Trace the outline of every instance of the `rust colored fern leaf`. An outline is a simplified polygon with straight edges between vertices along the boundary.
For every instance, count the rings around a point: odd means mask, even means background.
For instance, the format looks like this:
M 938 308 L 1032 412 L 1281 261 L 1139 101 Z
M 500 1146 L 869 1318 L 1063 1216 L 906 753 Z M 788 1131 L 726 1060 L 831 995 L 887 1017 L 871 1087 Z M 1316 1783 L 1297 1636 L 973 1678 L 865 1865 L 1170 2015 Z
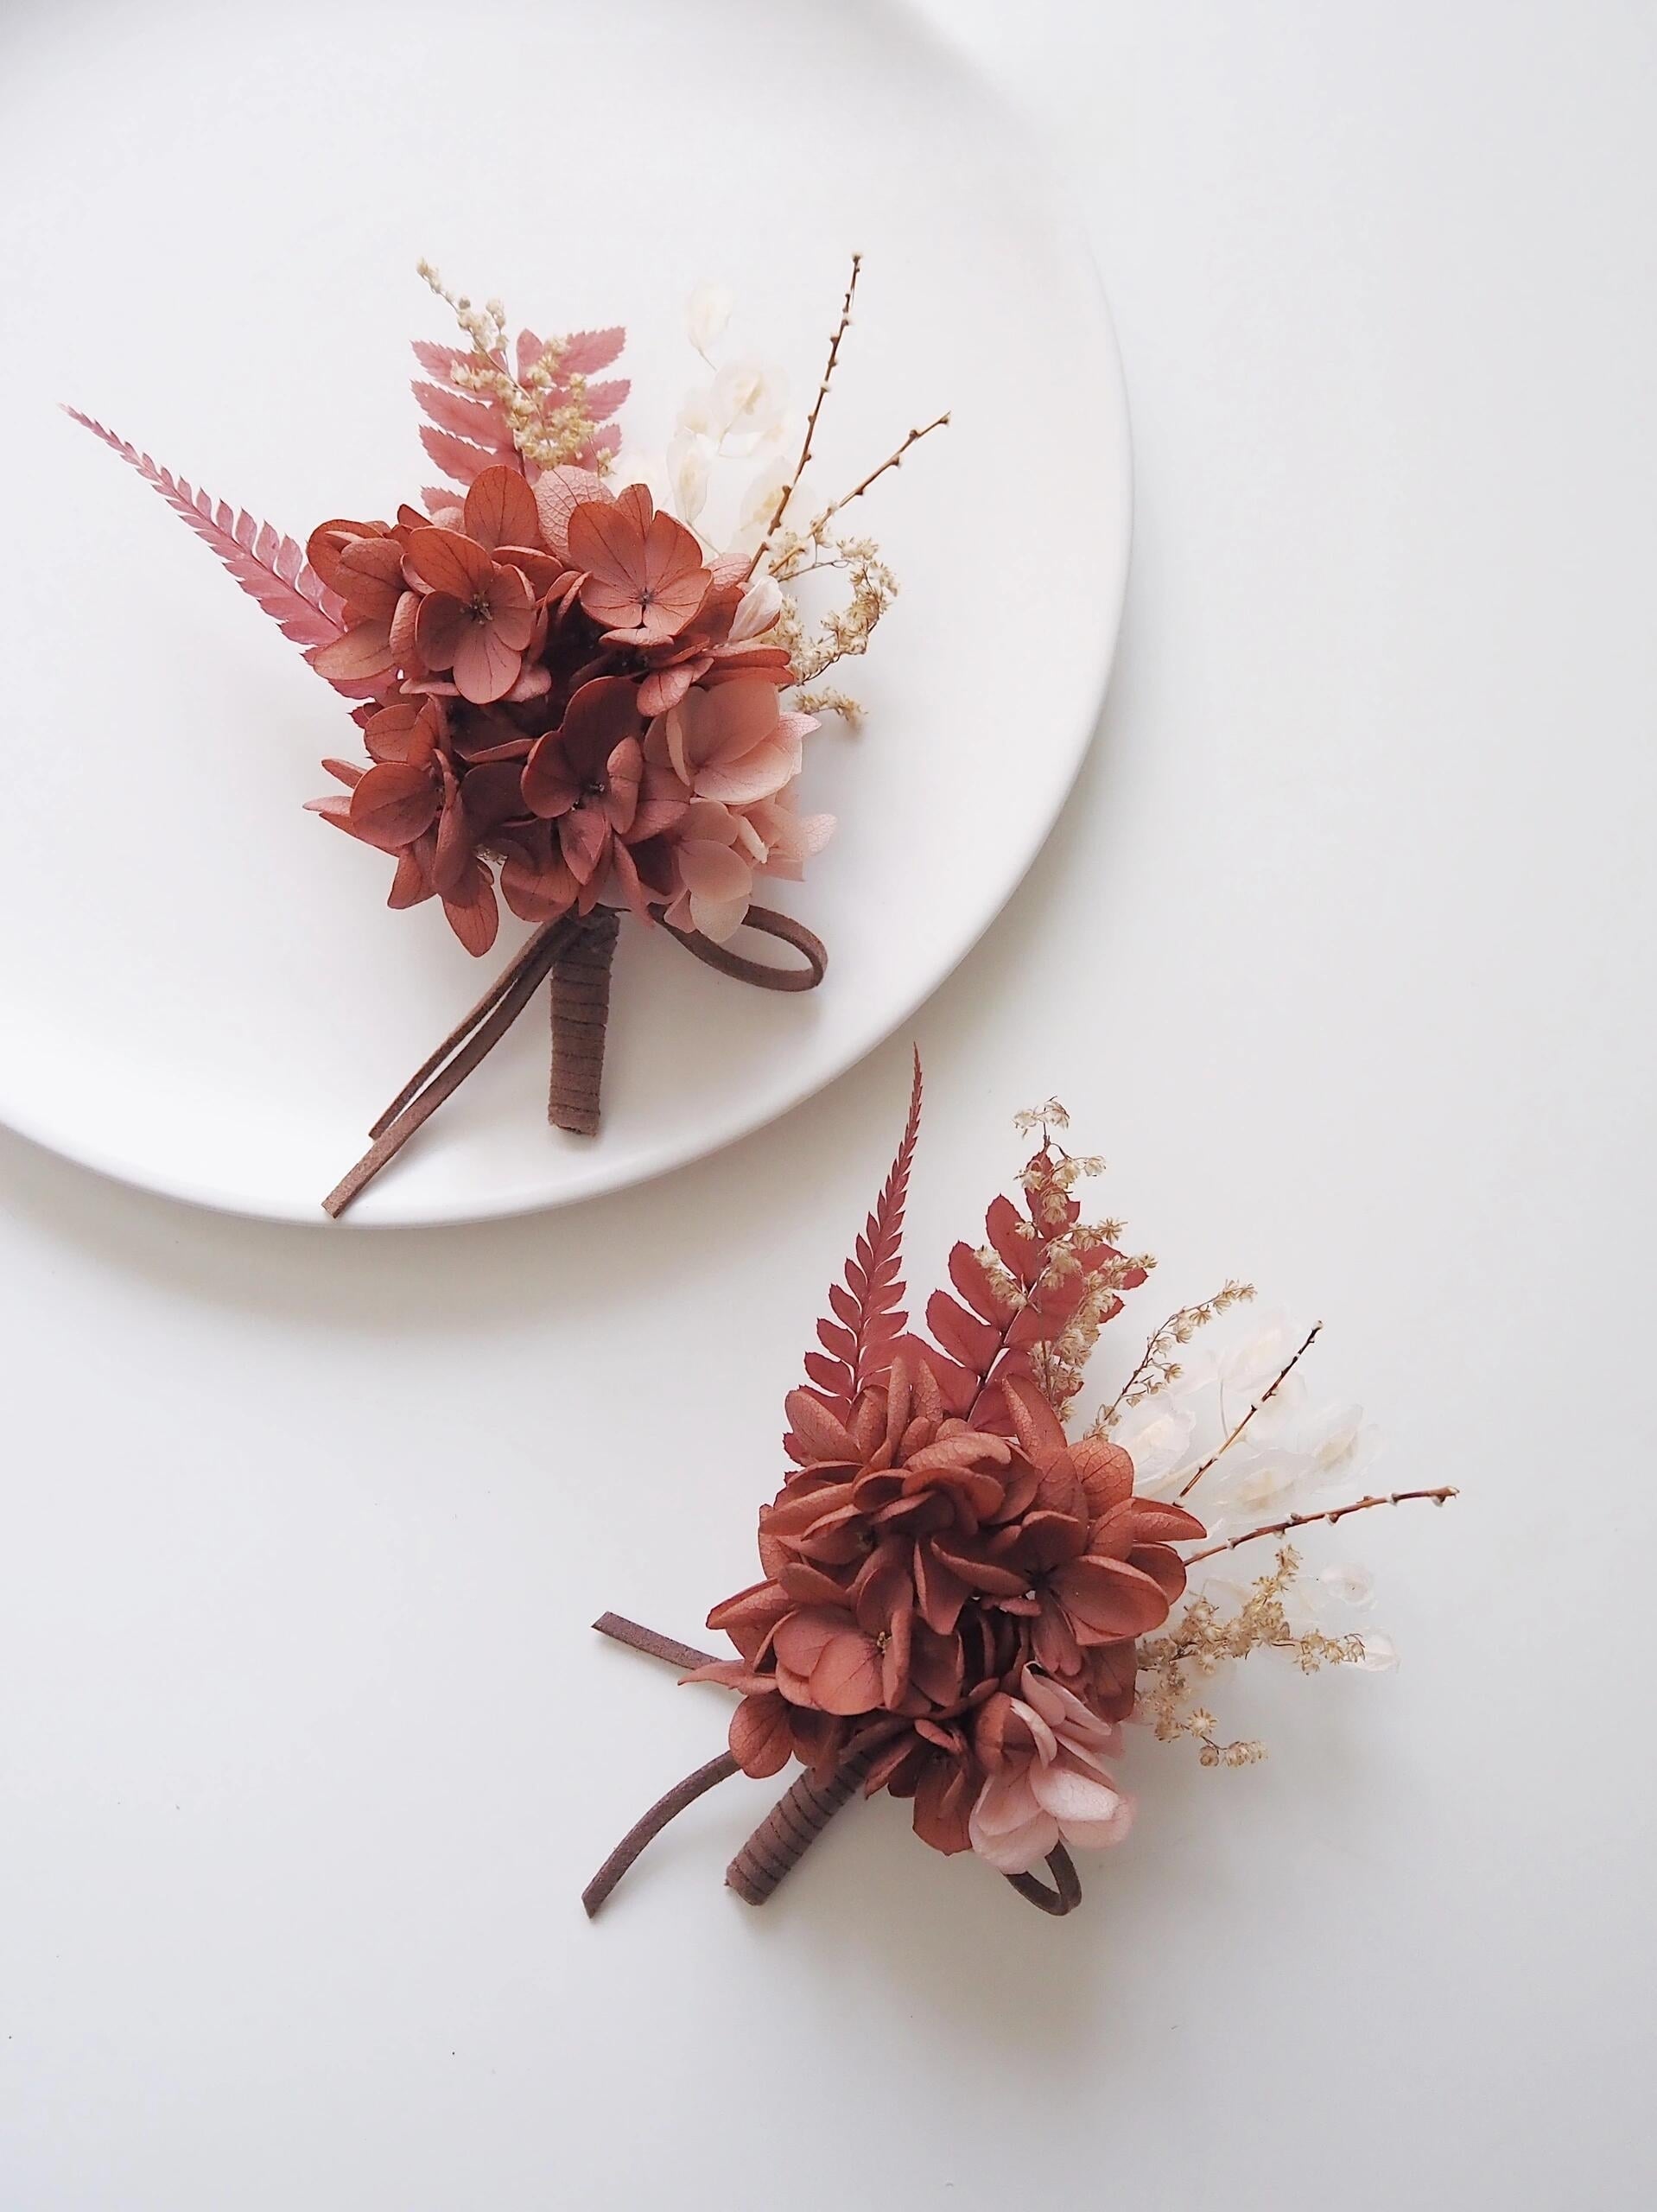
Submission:
M 819 1320 L 816 1332 L 823 1351 L 806 1353 L 807 1391 L 843 1421 L 860 1391 L 886 1374 L 907 1325 L 901 1276 L 903 1224 L 912 1157 L 918 1130 L 923 1090 L 921 1063 L 917 1052 L 908 1118 L 892 1168 L 844 1270 L 843 1282 L 830 1285 L 828 1300 L 834 1318 Z
M 329 644 L 341 634 L 339 603 L 309 567 L 299 543 L 243 511 L 238 512 L 167 470 L 101 423 L 75 408 L 64 410 L 133 467 L 209 547 L 234 581 L 275 620 L 285 637 L 304 649 Z

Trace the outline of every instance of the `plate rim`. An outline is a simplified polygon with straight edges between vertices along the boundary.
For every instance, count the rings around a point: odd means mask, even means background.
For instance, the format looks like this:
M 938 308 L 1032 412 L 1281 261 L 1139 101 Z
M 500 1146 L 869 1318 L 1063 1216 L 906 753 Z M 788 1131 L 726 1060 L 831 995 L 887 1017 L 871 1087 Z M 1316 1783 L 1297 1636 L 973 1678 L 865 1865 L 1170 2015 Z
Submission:
M 1121 491 L 1108 557 L 1099 563 L 1101 582 L 1109 586 L 1084 721 L 1070 738 L 1071 759 L 1051 810 L 1017 857 L 992 905 L 948 957 L 921 971 L 878 1029 L 829 1075 L 814 1072 L 721 1125 L 693 1130 L 641 1165 L 636 1157 L 607 1174 L 595 1160 L 595 1173 L 570 1187 L 422 1198 L 414 1206 L 385 1206 L 390 1189 L 375 1193 L 378 1200 L 333 1222 L 315 1201 L 282 1203 L 163 1168 L 149 1169 L 109 1146 L 54 1132 L 25 1105 L 16 1104 L 0 1078 L 0 1123 L 34 1146 L 79 1167 L 142 1192 L 233 1218 L 314 1228 L 378 1231 L 455 1227 L 549 1212 L 650 1183 L 746 1139 L 842 1080 L 913 1019 L 995 926 L 1053 834 L 1097 736 L 1119 647 L 1133 543 L 1135 487 L 1131 415 L 1120 342 L 1097 257 L 1053 164 L 1004 92 L 911 6 L 901 12 L 1019 124 L 1037 163 L 1038 205 L 1083 280 L 1080 291 L 1095 321 L 1101 376 L 1108 382 L 1112 457 Z

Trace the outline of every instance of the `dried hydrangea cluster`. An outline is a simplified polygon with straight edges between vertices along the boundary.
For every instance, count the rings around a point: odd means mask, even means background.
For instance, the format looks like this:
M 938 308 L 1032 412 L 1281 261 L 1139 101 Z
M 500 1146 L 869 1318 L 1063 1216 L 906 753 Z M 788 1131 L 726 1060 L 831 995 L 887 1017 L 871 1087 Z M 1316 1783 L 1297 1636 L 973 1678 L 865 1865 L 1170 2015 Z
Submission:
M 992 1202 L 981 1246 L 957 1243 L 948 1260 L 951 1287 L 928 1299 L 925 1336 L 907 1326 L 900 1276 L 902 1224 L 921 1100 L 918 1065 L 909 1122 L 892 1172 L 821 1322 L 804 1383 L 787 1397 L 789 1473 L 759 1520 L 759 1579 L 708 1616 L 737 1646 L 735 1660 L 701 1659 L 686 1675 L 737 1693 L 727 1757 L 690 1780 L 703 1788 L 733 1770 L 769 1777 L 797 1759 L 807 1770 L 733 1864 L 728 1878 L 753 1902 L 767 1896 L 826 1819 L 855 1789 L 911 1800 L 915 1833 L 941 1853 L 975 1853 L 1049 1912 L 1068 1911 L 1080 1897 L 1071 1850 L 1114 1844 L 1128 1831 L 1133 1804 L 1119 1777 L 1124 1722 L 1146 1722 L 1159 1738 L 1195 1738 L 1204 1764 L 1243 1764 L 1259 1746 L 1219 1742 L 1199 1695 L 1221 1665 L 1262 1649 L 1288 1649 L 1303 1669 L 1385 1657 L 1356 1631 L 1331 1635 L 1307 1618 L 1292 1551 L 1228 1614 L 1220 1583 L 1188 1593 L 1189 1570 L 1246 1542 L 1406 1497 L 1445 1498 L 1446 1489 L 1362 1497 L 1213 1537 L 1242 1498 L 1306 1497 L 1355 1466 L 1362 1424 L 1305 1402 L 1296 1372 L 1306 1343 L 1285 1356 L 1273 1332 L 1233 1355 L 1220 1386 L 1174 1355 L 1202 1325 L 1253 1295 L 1240 1283 L 1172 1317 L 1088 1430 L 1072 1437 L 1063 1423 L 1100 1336 L 1153 1264 L 1121 1250 L 1120 1224 L 1085 1221 L 1077 1186 L 1100 1163 L 1069 1154 L 1056 1140 L 1062 1109 L 1038 1109 L 1038 1145 L 1020 1176 L 1020 1198 Z M 664 1815 L 657 1806 L 629 1837 L 587 1893 L 594 1910 Z M 699 1656 L 606 1615 L 603 1630 L 682 1662 Z M 1217 1406 L 1223 1427 L 1210 1446 L 1203 1426 Z
M 315 803 L 337 826 L 396 856 L 394 906 L 438 896 L 456 933 L 473 954 L 488 950 L 498 928 L 494 882 L 514 914 L 534 924 L 609 904 L 724 942 L 744 920 L 759 874 L 796 876 L 833 827 L 829 817 L 801 816 L 795 796 L 811 717 L 784 709 L 780 693 L 792 680 L 786 652 L 765 642 L 782 596 L 772 579 L 746 577 L 745 563 L 708 563 L 694 536 L 634 485 L 615 495 L 597 474 L 566 464 L 540 473 L 532 489 L 522 471 L 496 461 L 476 474 L 462 499 L 428 515 L 403 507 L 394 524 L 329 522 L 311 535 L 309 563 L 341 601 L 346 629 L 309 657 L 321 675 L 372 692 L 356 714 L 371 766 L 329 762 L 350 796 Z
M 872 541 L 845 537 L 835 519 L 946 417 L 911 433 L 852 489 L 800 521 L 820 416 L 849 323 L 860 262 L 855 257 L 826 366 L 791 463 L 779 379 L 753 362 L 712 360 L 731 302 L 705 286 L 690 301 L 690 338 L 714 376 L 682 406 L 665 467 L 623 455 L 616 416 L 631 389 L 625 378 L 599 378 L 621 355 L 622 329 L 510 338 L 504 307 L 453 296 L 424 263 L 421 273 L 456 315 L 464 345 L 415 344 L 422 445 L 444 478 L 390 519 L 329 519 L 311 532 L 307 548 L 198 493 L 86 416 L 76 416 L 144 474 L 352 708 L 365 758 L 324 761 L 344 791 L 311 804 L 325 820 L 391 858 L 394 909 L 436 900 L 461 944 L 480 957 L 496 942 L 502 904 L 537 933 L 373 1128 L 374 1147 L 323 1203 L 340 1212 L 487 1052 L 549 975 L 555 1001 L 551 1119 L 581 1135 L 595 1131 L 616 914 L 657 923 L 723 974 L 772 989 L 809 989 L 822 979 L 827 955 L 809 929 L 753 902 L 760 879 L 797 879 L 833 830 L 832 817 L 802 812 L 797 788 L 816 708 L 855 712 L 840 692 L 800 688 L 866 645 L 897 587 Z M 793 593 L 817 569 L 843 570 L 848 599 L 808 631 Z M 727 949 L 744 922 L 798 951 L 805 964 L 778 969 Z M 714 480 L 734 462 L 748 479 L 736 512 L 719 524 Z
M 790 1476 L 759 1521 L 762 1580 L 709 1614 L 743 1656 L 706 1673 L 744 1694 L 732 1726 L 731 1749 L 749 1774 L 772 1774 L 794 1756 L 822 1776 L 881 1732 L 865 1786 L 912 1799 L 916 1833 L 944 1853 L 975 1847 L 1008 1872 L 1024 1872 L 1058 1844 L 1125 1827 L 1126 1808 L 1103 1766 L 1135 1698 L 1134 1639 L 1161 1625 L 1185 1586 L 1176 1541 L 1202 1538 L 1204 1525 L 1184 1507 L 1135 1497 L 1131 1459 L 1107 1438 L 1066 1439 L 1048 1377 L 1070 1378 L 1097 1333 L 1147 1271 L 1082 1218 L 1070 1163 L 1044 1144 L 1025 1168 L 1022 1208 L 1000 1197 L 989 1208 L 982 1253 L 962 1243 L 949 1255 L 953 1287 L 928 1300 L 932 1343 L 903 1332 L 897 1278 L 904 1198 L 915 1130 L 913 1117 L 896 1166 L 819 1332 L 824 1351 L 808 1357 L 809 1382 L 789 1395 Z

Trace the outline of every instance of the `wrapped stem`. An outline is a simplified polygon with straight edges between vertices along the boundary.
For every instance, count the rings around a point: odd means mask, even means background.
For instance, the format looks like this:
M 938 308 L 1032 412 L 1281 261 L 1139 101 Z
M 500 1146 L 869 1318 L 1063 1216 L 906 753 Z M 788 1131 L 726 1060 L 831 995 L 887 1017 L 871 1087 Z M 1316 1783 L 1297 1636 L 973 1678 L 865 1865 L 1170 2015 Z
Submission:
M 574 1135 L 594 1136 L 599 1129 L 612 969 L 620 918 L 613 909 L 599 907 L 585 918 L 553 964 L 551 971 L 551 1063 L 548 1116 L 551 1125 Z
M 727 1869 L 727 1883 L 749 1905 L 762 1905 L 818 1837 L 831 1819 L 860 1788 L 873 1756 L 872 1745 L 845 1759 L 826 1782 L 819 1782 L 809 1772 L 801 1775 L 752 1834 Z

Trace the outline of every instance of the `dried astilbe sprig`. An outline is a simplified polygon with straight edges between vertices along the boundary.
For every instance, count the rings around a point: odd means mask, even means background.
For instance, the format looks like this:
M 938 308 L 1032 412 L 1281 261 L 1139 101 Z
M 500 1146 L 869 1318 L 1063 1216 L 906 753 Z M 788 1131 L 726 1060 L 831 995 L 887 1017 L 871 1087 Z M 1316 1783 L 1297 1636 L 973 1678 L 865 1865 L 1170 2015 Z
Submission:
M 1136 1406 L 1171 1387 L 1184 1371 L 1176 1354 L 1192 1340 L 1197 1332 L 1237 1305 L 1253 1300 L 1256 1294 L 1254 1285 L 1228 1280 L 1217 1293 L 1171 1315 L 1152 1335 L 1140 1362 L 1108 1406 L 1101 1409 L 1092 1426 L 1094 1433 L 1106 1434 L 1122 1409 Z
M 748 1902 L 763 1903 L 841 1804 L 879 1789 L 911 1801 L 916 1834 L 940 1853 L 975 1853 L 1045 1912 L 1065 1914 L 1081 1900 L 1072 1850 L 1114 1844 L 1126 1834 L 1133 1808 L 1116 1776 L 1124 1720 L 1146 1720 L 1157 1739 L 1195 1737 L 1204 1764 L 1248 1764 L 1259 1745 L 1221 1741 L 1199 1690 L 1222 1665 L 1263 1648 L 1289 1650 L 1304 1671 L 1367 1656 L 1364 1641 L 1292 1619 L 1298 1560 L 1287 1546 L 1232 1615 L 1187 1580 L 1194 1563 L 1307 1524 L 1413 1498 L 1448 1499 L 1449 1488 L 1360 1497 L 1318 1512 L 1294 1512 L 1215 1542 L 1188 1493 L 1270 1426 L 1299 1354 L 1283 1366 L 1173 1500 L 1153 1494 L 1158 1471 L 1098 1427 L 1072 1439 L 1063 1423 L 1100 1333 L 1150 1268 L 1083 1221 L 1076 1188 L 1100 1163 L 1057 1145 L 1065 1116 L 1051 1103 L 1023 1121 L 1039 1145 L 1018 1179 L 1022 1204 L 1000 1196 L 987 1209 L 985 1246 L 956 1243 L 919 1334 L 904 1313 L 902 1228 L 921 1105 L 918 1063 L 908 1121 L 892 1166 L 806 1357 L 806 1382 L 787 1397 L 789 1474 L 759 1519 L 760 1580 L 712 1610 L 708 1625 L 729 1636 L 738 1656 L 721 1662 L 608 1613 L 597 1628 L 738 1694 L 727 1751 L 671 1789 L 624 1839 L 584 1894 L 594 1913 L 651 1837 L 689 1802 L 739 1770 L 767 1777 L 795 1760 L 805 1770 L 731 1864 L 727 1878 Z M 1152 1339 L 1180 1340 L 1245 1294 L 1233 1286 L 1173 1318 Z
M 331 1216 L 348 1207 L 549 984 L 552 1045 L 548 1119 L 572 1136 L 597 1134 L 613 953 L 622 914 L 664 931 L 720 974 L 775 991 L 810 990 L 823 979 L 828 955 L 814 931 L 756 900 L 763 879 L 798 880 L 835 826 L 798 803 L 805 741 L 818 725 L 811 705 L 855 714 L 837 690 L 788 696 L 848 653 L 860 653 L 897 587 L 870 540 L 835 537 L 830 524 L 927 434 L 919 430 L 797 536 L 787 526 L 848 327 L 860 259 L 856 259 L 795 467 L 767 501 L 756 537 L 745 518 L 722 548 L 697 523 L 709 442 L 686 425 L 675 475 L 679 514 L 618 461 L 625 378 L 601 378 L 624 349 L 620 327 L 550 337 L 510 330 L 504 303 L 452 293 L 427 262 L 419 273 L 456 318 L 462 345 L 416 341 L 422 445 L 443 478 L 387 520 L 332 518 L 314 528 L 305 547 L 201 495 L 85 416 L 79 418 L 145 475 L 345 699 L 365 757 L 323 761 L 339 789 L 311 804 L 325 821 L 389 857 L 394 909 L 435 900 L 468 953 L 492 950 L 505 907 L 534 933 L 371 1128 L 371 1148 L 322 1202 Z M 752 365 L 726 364 L 700 415 L 726 444 L 765 441 L 769 385 Z M 850 595 L 807 639 L 792 593 L 809 565 L 842 569 Z M 781 967 L 734 950 L 745 927 L 786 945 L 798 962 Z M 708 360 L 719 315 L 700 294 L 692 308 L 698 348 Z
M 1201 1591 L 1190 1595 L 1178 1618 L 1165 1632 L 1140 1642 L 1137 1716 L 1152 1726 L 1159 1741 L 1170 1742 L 1186 1736 L 1198 1742 L 1201 1764 L 1233 1766 L 1252 1764 L 1265 1756 L 1265 1746 L 1256 1740 L 1217 1741 L 1214 1717 L 1197 1700 L 1200 1690 L 1226 1667 L 1262 1649 L 1288 1653 L 1302 1673 L 1312 1673 L 1329 1664 L 1362 1663 L 1368 1656 L 1364 1638 L 1355 1631 L 1333 1638 L 1317 1627 L 1292 1625 L 1287 1611 L 1302 1566 L 1297 1551 L 1285 1545 L 1270 1571 L 1256 1580 L 1235 1611 L 1223 1614 L 1213 1597 Z

